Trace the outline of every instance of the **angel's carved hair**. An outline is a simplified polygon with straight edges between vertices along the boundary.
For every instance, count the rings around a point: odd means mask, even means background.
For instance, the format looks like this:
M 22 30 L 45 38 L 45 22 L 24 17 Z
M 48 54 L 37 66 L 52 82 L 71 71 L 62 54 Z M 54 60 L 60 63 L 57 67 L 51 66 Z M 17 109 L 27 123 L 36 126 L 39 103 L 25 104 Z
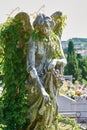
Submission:
M 48 38 L 50 34 L 49 31 L 49 30 L 53 28 L 55 23 L 54 22 L 51 17 L 49 17 L 43 14 L 38 14 L 36 18 L 33 23 L 33 25 L 34 29 L 38 30 L 38 34 L 41 36 L 44 36 Z
M 49 27 L 47 26 L 52 27 L 54 26 L 54 22 L 51 17 L 49 17 L 43 14 L 38 14 L 36 18 L 33 23 L 34 28 L 38 28 L 40 25 L 40 27 L 42 26 L 46 26 Z
M 54 26 L 54 23 L 52 19 L 51 18 L 51 17 L 46 16 L 43 14 L 38 14 L 34 22 L 33 21 L 33 25 L 34 27 L 39 26 L 47 25 L 51 27 Z

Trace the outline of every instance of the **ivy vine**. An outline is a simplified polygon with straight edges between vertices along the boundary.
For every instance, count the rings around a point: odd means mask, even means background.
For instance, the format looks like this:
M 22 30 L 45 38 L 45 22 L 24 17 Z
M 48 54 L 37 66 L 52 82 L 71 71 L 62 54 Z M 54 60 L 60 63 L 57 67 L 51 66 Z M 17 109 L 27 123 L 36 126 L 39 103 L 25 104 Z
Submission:
M 43 42 L 41 43 L 45 43 L 49 41 L 53 46 L 53 42 L 56 46 L 55 57 L 59 58 L 61 54 L 60 54 L 61 52 L 59 50 L 58 44 L 59 43 L 55 42 L 56 36 L 57 35 L 52 32 L 52 39 L 48 39 L 43 37 L 40 37 L 37 30 L 33 30 L 30 35 L 23 27 L 23 23 L 18 20 L 14 18 L 8 18 L 6 22 L 0 26 L 0 53 L 2 57 L 1 59 L 0 57 L 0 67 L 2 67 L 3 73 L 3 82 L 4 86 L 3 95 L 3 105 L 4 103 L 3 112 L 3 118 L 5 122 L 6 127 L 4 128 L 7 130 L 17 130 L 24 127 L 26 123 L 26 114 L 28 109 L 27 106 L 27 94 L 25 86 L 25 82 L 28 76 L 26 69 L 26 61 L 27 45 L 27 41 L 28 41 L 30 36 L 31 36 L 33 40 L 38 40 L 38 38 Z M 56 23 L 60 23 L 59 27 L 60 27 L 59 32 L 55 32 L 58 34 L 59 37 L 62 28 L 60 26 L 63 25 L 65 17 L 64 19 L 63 17 L 63 22 L 61 23 L 61 19 Z
M 26 91 L 25 86 L 25 82 L 27 78 L 26 65 L 26 53 L 25 55 L 26 43 L 27 39 L 29 39 L 29 34 L 26 32 L 24 30 L 21 22 L 17 20 L 14 19 L 16 18 L 8 18 L 7 20 L 2 26 L 0 30 L 0 38 L 1 40 L 0 45 L 3 49 L 3 85 L 4 83 L 3 99 L 4 109 L 3 107 L 4 118 L 3 116 L 6 126 L 6 130 L 17 130 L 22 127 L 23 127 L 26 122 L 27 103 Z

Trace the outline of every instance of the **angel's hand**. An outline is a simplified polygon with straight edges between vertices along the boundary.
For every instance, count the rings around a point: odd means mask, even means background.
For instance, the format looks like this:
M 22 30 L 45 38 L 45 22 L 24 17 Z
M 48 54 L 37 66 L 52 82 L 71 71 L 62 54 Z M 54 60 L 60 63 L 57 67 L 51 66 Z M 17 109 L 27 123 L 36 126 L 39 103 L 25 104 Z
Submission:
M 53 62 L 52 60 L 48 66 L 48 70 L 52 70 L 55 69 L 56 63 L 57 62 L 53 60 Z
M 66 58 L 61 58 L 63 59 L 58 59 L 57 62 L 57 64 L 60 64 L 64 66 L 68 63 L 67 62 Z
M 66 58 L 62 58 L 60 59 L 53 59 L 48 66 L 48 70 L 52 70 L 56 68 L 54 67 L 57 65 L 65 66 L 67 63 Z
M 42 95 L 45 101 L 45 106 L 51 105 L 51 102 L 49 94 L 43 89 L 42 91 Z

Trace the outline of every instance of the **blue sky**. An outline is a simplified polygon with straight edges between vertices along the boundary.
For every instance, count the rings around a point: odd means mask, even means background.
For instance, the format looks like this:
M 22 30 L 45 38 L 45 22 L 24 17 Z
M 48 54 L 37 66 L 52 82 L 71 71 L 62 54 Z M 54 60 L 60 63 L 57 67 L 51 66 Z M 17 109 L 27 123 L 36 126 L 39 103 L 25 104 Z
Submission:
M 63 13 L 63 14 L 67 15 L 67 19 L 66 22 L 67 24 L 63 32 L 62 36 L 62 40 L 68 40 L 69 38 L 78 37 L 87 38 L 87 13 L 86 15 L 87 11 L 87 0 L 0 0 L 0 23 L 4 22 L 10 13 L 14 10 L 15 10 L 11 15 L 11 16 L 15 16 L 18 12 L 23 11 L 28 13 L 29 14 L 36 12 L 41 8 L 41 9 L 40 12 L 42 12 L 49 16 L 56 11 L 62 11 Z M 44 7 L 42 8 L 40 7 Z

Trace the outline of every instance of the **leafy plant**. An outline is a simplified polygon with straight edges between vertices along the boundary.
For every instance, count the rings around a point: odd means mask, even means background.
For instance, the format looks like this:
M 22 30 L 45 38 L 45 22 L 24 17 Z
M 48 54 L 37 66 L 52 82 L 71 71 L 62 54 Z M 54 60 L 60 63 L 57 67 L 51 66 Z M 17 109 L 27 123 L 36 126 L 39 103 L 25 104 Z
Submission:
M 26 95 L 25 82 L 27 78 L 26 65 L 26 55 L 25 53 L 26 45 L 25 43 L 27 39 L 26 38 L 26 33 L 23 28 L 22 23 L 19 21 L 17 21 L 13 18 L 8 18 L 7 20 L 2 26 L 0 30 L 0 40 L 1 38 L 0 47 L 4 48 L 3 49 L 3 70 L 3 84 L 6 84 L 4 85 L 3 98 L 3 103 L 4 107 L 3 108 L 3 112 L 4 116 L 3 117 L 8 130 L 16 130 L 21 127 L 23 127 L 26 122 L 26 118 L 27 106 L 27 99 Z
M 58 126 L 59 130 L 63 129 L 64 130 L 70 129 L 68 130 L 81 130 L 79 126 L 75 121 L 76 120 L 73 120 L 67 117 L 62 116 L 64 115 L 59 115 L 58 118 L 58 122 L 59 128 Z M 68 127 L 68 128 L 67 129 L 67 127 Z
M 28 75 L 26 69 L 26 58 L 27 48 L 27 44 L 26 44 L 30 36 L 31 36 L 33 40 L 37 40 L 38 38 L 38 32 L 35 30 L 32 31 L 31 34 L 25 31 L 24 26 L 23 28 L 23 23 L 21 22 L 17 19 L 17 20 L 14 18 L 8 18 L 6 22 L 0 26 L 0 55 L 1 53 L 2 57 L 0 57 L 0 67 L 2 67 L 0 71 L 2 74 L 3 72 L 3 82 L 4 86 L 2 102 L 3 102 L 3 117 L 5 126 L 4 129 L 9 130 L 17 130 L 25 126 L 26 122 L 26 115 L 28 110 L 27 105 L 27 96 L 25 86 L 25 82 L 27 78 Z M 50 47 L 50 48 L 54 47 L 52 46 L 55 40 L 55 37 L 56 35 L 52 33 L 52 37 L 54 38 L 49 40 L 42 37 L 41 38 L 42 43 L 46 43 L 46 41 L 49 42 L 47 41 L 51 42 Z M 57 42 L 55 44 L 56 50 L 55 55 L 57 58 L 60 57 L 60 54 Z M 61 27 L 59 30 L 61 31 Z M 59 22 L 61 21 L 56 21 Z M 61 24 L 63 24 L 62 22 Z M 56 54 L 57 52 L 57 56 Z
M 76 57 L 76 55 L 74 47 L 74 43 L 70 40 L 68 46 L 68 52 L 67 61 L 67 65 L 65 66 L 65 70 L 64 71 L 66 72 L 63 72 L 67 75 L 71 75 L 75 78 L 74 81 L 77 80 L 78 80 L 78 78 L 80 74 L 79 72 L 78 61 Z

